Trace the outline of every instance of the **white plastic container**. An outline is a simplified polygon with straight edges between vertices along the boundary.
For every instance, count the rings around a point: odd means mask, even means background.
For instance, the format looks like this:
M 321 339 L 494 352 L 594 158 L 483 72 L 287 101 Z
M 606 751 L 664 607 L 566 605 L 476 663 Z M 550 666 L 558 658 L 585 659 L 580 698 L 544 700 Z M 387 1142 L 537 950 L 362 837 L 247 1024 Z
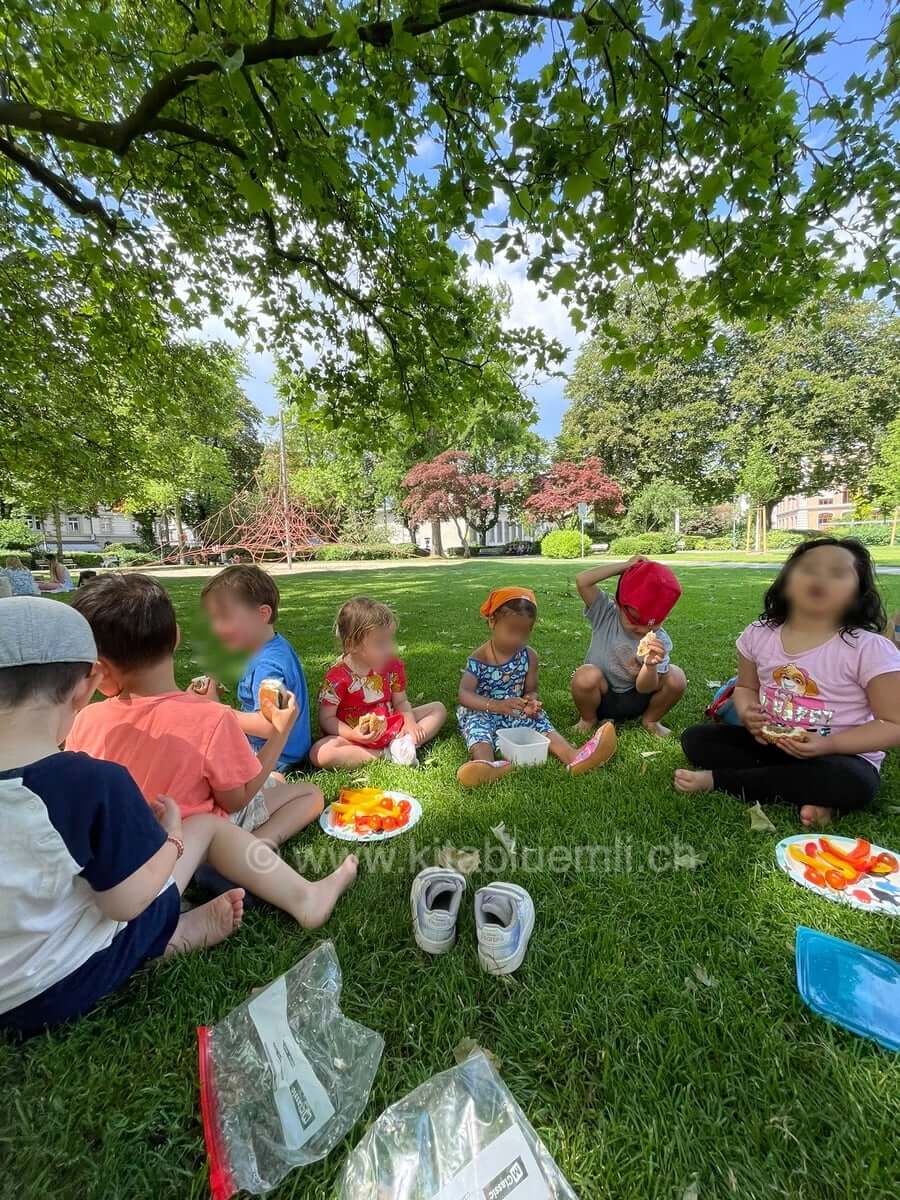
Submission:
M 502 728 L 497 731 L 498 748 L 502 757 L 519 766 L 534 766 L 544 764 L 548 757 L 549 740 L 545 735 L 526 727 L 516 727 L 512 728 Z

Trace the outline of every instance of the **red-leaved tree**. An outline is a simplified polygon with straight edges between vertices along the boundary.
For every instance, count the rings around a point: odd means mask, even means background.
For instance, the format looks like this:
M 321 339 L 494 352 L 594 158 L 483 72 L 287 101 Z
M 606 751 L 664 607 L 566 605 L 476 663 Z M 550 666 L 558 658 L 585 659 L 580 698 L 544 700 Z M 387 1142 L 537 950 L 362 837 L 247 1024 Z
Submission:
M 473 529 L 478 536 L 480 544 L 484 544 L 487 532 L 497 521 L 500 507 L 506 497 L 514 493 L 520 483 L 515 477 L 501 479 L 487 472 L 478 470 L 471 456 L 463 451 L 447 450 L 430 461 L 417 464 L 405 476 L 401 484 L 408 491 L 402 505 L 413 525 L 450 519 L 454 523 L 462 543 L 466 546 L 468 529 Z M 435 537 L 432 543 L 437 554 L 441 550 Z
M 595 517 L 623 512 L 623 498 L 620 486 L 605 473 L 602 462 L 594 456 L 577 463 L 562 461 L 553 464 L 549 471 L 539 479 L 537 488 L 525 502 L 525 508 L 534 520 L 561 523 L 575 513 L 579 504 L 583 503 L 592 508 Z

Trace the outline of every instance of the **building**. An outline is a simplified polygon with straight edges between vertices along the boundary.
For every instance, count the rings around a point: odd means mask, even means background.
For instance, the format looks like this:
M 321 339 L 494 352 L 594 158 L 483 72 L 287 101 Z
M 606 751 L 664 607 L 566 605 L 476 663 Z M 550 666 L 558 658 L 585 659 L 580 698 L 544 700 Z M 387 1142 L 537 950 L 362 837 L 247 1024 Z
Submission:
M 141 541 L 141 530 L 130 515 L 102 508 L 95 514 L 62 513 L 60 517 L 63 552 L 97 552 L 114 543 L 137 544 Z M 28 515 L 25 520 L 29 527 L 43 536 L 45 549 L 53 550 L 56 545 L 56 525 L 53 515 L 43 517 Z
M 487 532 L 485 543 L 486 547 L 494 547 L 539 536 L 532 531 L 527 531 L 521 521 L 512 517 L 506 509 L 501 508 L 497 521 Z M 389 506 L 385 506 L 384 523 L 386 540 L 395 544 L 408 543 L 413 540 L 409 532 Z M 464 545 L 455 521 L 441 521 L 440 525 L 443 554 L 459 549 Z M 433 531 L 431 522 L 425 522 L 416 529 L 415 543 L 420 549 L 431 552 Z M 469 546 L 477 546 L 477 535 L 470 529 L 468 539 Z
M 775 506 L 772 515 L 772 527 L 777 529 L 814 531 L 823 529 L 833 524 L 842 524 L 851 520 L 854 506 L 846 487 L 840 487 L 830 490 L 824 490 L 811 496 L 801 494 L 786 497 Z

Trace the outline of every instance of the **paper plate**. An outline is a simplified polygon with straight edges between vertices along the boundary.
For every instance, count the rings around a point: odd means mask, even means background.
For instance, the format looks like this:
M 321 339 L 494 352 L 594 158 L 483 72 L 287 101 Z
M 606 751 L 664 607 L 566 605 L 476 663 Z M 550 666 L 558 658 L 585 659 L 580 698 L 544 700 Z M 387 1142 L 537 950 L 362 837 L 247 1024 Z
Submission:
M 787 855 L 788 847 L 793 844 L 803 847 L 809 842 L 818 842 L 820 834 L 810 833 L 785 838 L 776 846 L 776 861 L 794 882 L 831 901 L 841 903 L 868 912 L 876 912 L 891 916 L 900 916 L 900 869 L 885 876 L 866 875 L 858 882 L 841 891 L 819 886 L 806 880 L 804 876 L 806 866 Z M 855 843 L 856 839 L 827 834 L 828 840 L 848 851 Z M 873 843 L 870 850 L 873 856 L 885 852 L 893 854 L 900 862 L 900 854 Z
M 325 808 L 319 819 L 320 826 L 329 835 L 343 841 L 363 843 L 384 841 L 406 833 L 416 825 L 422 814 L 421 804 L 413 796 L 401 791 L 385 790 L 385 796 L 398 801 L 403 800 L 409 801 L 411 808 L 409 820 L 404 826 L 398 829 L 377 833 L 358 834 L 351 828 L 333 825 L 331 821 L 331 805 Z

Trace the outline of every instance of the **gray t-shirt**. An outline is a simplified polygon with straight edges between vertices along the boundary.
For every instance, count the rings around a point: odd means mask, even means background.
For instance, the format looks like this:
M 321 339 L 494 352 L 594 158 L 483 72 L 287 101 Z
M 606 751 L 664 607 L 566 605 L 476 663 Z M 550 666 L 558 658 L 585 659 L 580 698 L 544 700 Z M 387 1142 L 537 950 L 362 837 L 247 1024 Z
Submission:
M 622 625 L 617 606 L 612 598 L 601 590 L 594 602 L 584 609 L 585 618 L 591 627 L 592 635 L 585 662 L 601 668 L 612 692 L 624 692 L 632 690 L 635 685 L 635 679 L 642 665 L 636 653 L 640 637 L 629 634 Z M 661 674 L 668 671 L 672 641 L 661 626 L 653 632 L 665 648 L 665 657 L 656 669 Z

